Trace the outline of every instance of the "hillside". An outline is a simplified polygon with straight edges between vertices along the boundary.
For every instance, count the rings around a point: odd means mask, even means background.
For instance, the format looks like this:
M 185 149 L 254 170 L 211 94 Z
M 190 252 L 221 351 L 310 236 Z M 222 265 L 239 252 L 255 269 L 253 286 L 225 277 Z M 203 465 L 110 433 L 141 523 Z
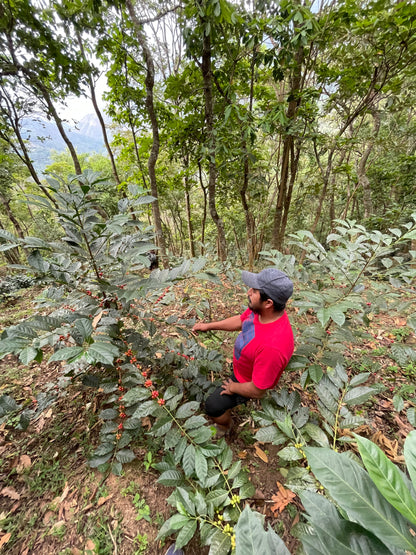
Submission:
M 55 124 L 51 121 L 39 117 L 35 119 L 27 119 L 23 121 L 23 137 L 30 142 L 30 153 L 36 169 L 42 172 L 52 161 L 51 155 L 53 151 L 62 151 L 66 150 L 66 145 L 61 136 Z M 81 119 L 77 125 L 70 123 L 64 123 L 64 128 L 75 147 L 78 153 L 88 153 L 92 152 L 103 153 L 105 149 L 100 126 L 98 120 L 94 114 L 88 114 Z

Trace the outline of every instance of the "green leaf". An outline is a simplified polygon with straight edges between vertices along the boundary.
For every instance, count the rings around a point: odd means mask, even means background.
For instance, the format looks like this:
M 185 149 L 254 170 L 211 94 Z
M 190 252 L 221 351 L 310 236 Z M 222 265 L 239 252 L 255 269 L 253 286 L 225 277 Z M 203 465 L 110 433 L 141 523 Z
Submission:
M 233 464 L 231 468 L 229 470 L 227 475 L 229 481 L 233 479 L 240 473 L 242 464 L 241 460 L 238 460 L 237 462 Z
M 404 402 L 403 398 L 399 395 L 394 395 L 392 401 L 394 407 L 399 413 L 404 407 Z
M 355 376 L 350 380 L 349 385 L 350 387 L 354 387 L 361 384 L 366 382 L 368 378 L 371 374 L 370 372 L 363 372 L 365 373 L 361 373 L 356 376 Z
M 197 528 L 197 520 L 193 519 L 184 525 L 180 531 L 176 539 L 175 545 L 176 549 L 180 549 L 184 546 L 191 540 L 195 533 Z
M 127 449 L 120 449 L 116 454 L 116 458 L 119 462 L 123 464 L 133 461 L 136 457 L 132 450 Z
M 363 403 L 372 397 L 375 393 L 374 389 L 370 387 L 364 386 L 356 387 L 348 391 L 345 396 L 343 400 L 348 405 L 357 405 Z
M 408 471 L 414 487 L 416 490 L 416 430 L 412 430 L 407 436 L 405 441 L 404 448 L 404 456 Z
M 177 497 L 180 503 L 182 503 L 183 507 L 185 508 L 186 512 L 193 516 L 195 516 L 195 505 L 190 496 L 187 490 L 181 487 L 177 487 L 176 492 Z
M 308 369 L 309 375 L 313 382 L 318 383 L 319 383 L 323 375 L 323 371 L 321 366 L 317 364 L 312 364 Z
M 207 442 L 212 436 L 211 429 L 205 426 L 200 428 L 191 430 L 188 435 L 193 439 L 195 443 L 199 444 L 203 444 Z
M 304 428 L 305 433 L 307 433 L 312 440 L 316 442 L 319 446 L 328 447 L 329 445 L 328 437 L 322 429 L 315 425 L 311 423 L 307 423 Z
M 49 358 L 49 362 L 56 361 L 62 361 L 60 360 L 68 361 L 72 361 L 78 357 L 83 354 L 84 351 L 82 347 L 66 347 L 58 350 Z
M 112 420 L 118 417 L 118 411 L 112 408 L 108 408 L 110 409 L 105 409 L 100 412 L 98 416 L 100 419 L 105 420 Z
M 239 490 L 239 495 L 241 499 L 245 499 L 249 498 L 253 496 L 255 492 L 255 488 L 253 484 L 251 482 L 247 481 L 246 482 Z M 235 481 L 233 485 L 234 487 L 235 485 Z
M 126 392 L 123 397 L 123 406 L 131 406 L 137 403 L 142 400 L 149 399 L 150 395 L 150 391 L 142 387 L 135 387 Z
M 199 447 L 195 447 L 195 472 L 199 480 L 204 484 L 207 476 L 208 468 L 208 464 L 206 459 L 204 455 L 201 451 Z
M 214 534 L 211 536 L 210 543 L 210 550 L 208 555 L 227 555 L 230 553 L 231 545 L 231 538 L 219 530 L 216 530 Z
M 401 513 L 406 518 L 416 525 L 416 502 L 412 497 L 401 476 L 398 469 L 387 457 L 378 446 L 369 440 L 354 434 L 364 465 L 377 488 L 387 501 Z
M 206 423 L 206 419 L 201 415 L 194 415 L 189 418 L 185 421 L 183 425 L 185 429 L 190 429 L 199 428 L 200 426 L 204 426 Z
M 166 471 L 162 473 L 158 480 L 158 484 L 159 483 L 166 486 L 177 486 L 182 482 L 183 476 L 181 472 L 180 471 L 171 469 Z
M 414 407 L 410 407 L 406 412 L 409 423 L 415 428 L 416 426 L 416 410 Z
M 145 401 L 137 408 L 133 414 L 134 419 L 135 418 L 141 418 L 153 414 L 155 410 L 156 411 L 158 407 L 157 402 L 156 404 L 154 400 L 148 400 L 150 401 Z
M 356 555 L 372 554 L 383 555 L 391 555 L 391 551 L 373 535 L 359 525 L 348 521 L 342 518 L 332 503 L 323 496 L 313 492 L 304 491 L 299 494 L 303 504 L 308 514 L 308 519 L 313 526 L 313 531 L 317 534 L 316 541 L 314 542 L 319 554 Z M 304 532 L 299 535 L 303 545 L 307 544 L 309 533 Z
M 330 495 L 346 513 L 349 519 L 361 524 L 384 542 L 406 550 L 415 551 L 416 543 L 409 531 L 406 521 L 398 511 L 389 505 L 374 485 L 369 476 L 360 465 L 348 457 L 326 448 L 318 448 L 306 447 L 305 451 L 312 470 L 318 480 L 327 488 Z
M 290 555 L 290 553 L 280 538 L 270 528 L 267 533 L 263 528 L 264 516 L 251 510 L 247 505 L 242 512 L 235 528 L 236 536 L 236 553 L 247 555 L 265 554 L 282 555 Z
M 195 468 L 195 447 L 191 444 L 189 444 L 185 450 L 183 457 L 182 462 L 183 469 L 187 477 L 191 476 Z
M 190 401 L 179 407 L 177 411 L 176 412 L 176 418 L 187 418 L 193 415 L 196 410 L 198 410 L 200 403 L 195 401 Z
M 75 321 L 74 324 L 75 328 L 77 329 L 81 336 L 83 340 L 84 340 L 91 336 L 92 332 L 93 332 L 92 321 L 88 319 L 84 318 Z
M 117 461 L 113 461 L 111 465 L 111 472 L 116 476 L 121 476 L 122 472 L 122 465 L 121 463 Z
M 34 360 L 35 360 L 38 354 L 38 350 L 34 348 L 29 346 L 22 350 L 19 355 L 19 360 L 23 363 L 21 364 L 27 365 Z
M 255 437 L 259 442 L 266 443 L 271 443 L 274 445 L 278 445 L 285 442 L 287 440 L 287 436 L 282 433 L 273 425 L 261 428 L 256 432 Z
M 92 468 L 96 468 L 107 462 L 112 456 L 112 452 L 111 452 L 107 454 L 99 457 L 94 457 L 89 460 L 89 466 Z
M 303 457 L 296 447 L 292 446 L 294 445 L 289 445 L 283 449 L 278 452 L 278 456 L 285 461 L 289 462 L 299 460 L 303 458 Z
M 110 343 L 100 342 L 93 342 L 89 347 L 87 353 L 92 357 L 94 361 L 103 363 L 104 364 L 112 365 L 115 359 L 119 354 L 119 349 L 115 346 Z
M 211 503 L 213 505 L 214 509 L 220 506 L 224 503 L 228 496 L 228 492 L 226 490 L 222 489 L 218 489 L 210 492 L 206 495 L 206 501 L 207 503 Z

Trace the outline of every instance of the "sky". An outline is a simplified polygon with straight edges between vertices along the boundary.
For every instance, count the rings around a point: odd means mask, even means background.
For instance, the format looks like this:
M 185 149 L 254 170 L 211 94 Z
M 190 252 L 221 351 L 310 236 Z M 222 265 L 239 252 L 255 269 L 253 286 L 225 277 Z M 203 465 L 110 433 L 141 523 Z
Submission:
M 67 107 L 63 106 L 59 108 L 59 115 L 65 119 L 79 121 L 85 116 L 91 114 L 95 114 L 95 112 L 90 96 L 86 97 L 85 96 L 78 98 L 72 95 L 66 99 Z M 96 94 L 99 107 L 102 112 L 105 107 L 105 103 L 102 97 L 106 89 L 106 80 L 103 74 L 98 80 L 96 87 Z

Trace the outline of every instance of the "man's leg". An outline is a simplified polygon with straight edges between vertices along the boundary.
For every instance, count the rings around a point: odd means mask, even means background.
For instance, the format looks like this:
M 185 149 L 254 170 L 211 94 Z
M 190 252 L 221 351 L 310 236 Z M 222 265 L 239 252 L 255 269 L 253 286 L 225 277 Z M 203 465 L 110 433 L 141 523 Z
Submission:
M 211 418 L 215 424 L 217 424 L 220 429 L 227 431 L 232 427 L 232 424 L 231 409 L 227 409 L 221 416 L 215 417 L 211 417 Z

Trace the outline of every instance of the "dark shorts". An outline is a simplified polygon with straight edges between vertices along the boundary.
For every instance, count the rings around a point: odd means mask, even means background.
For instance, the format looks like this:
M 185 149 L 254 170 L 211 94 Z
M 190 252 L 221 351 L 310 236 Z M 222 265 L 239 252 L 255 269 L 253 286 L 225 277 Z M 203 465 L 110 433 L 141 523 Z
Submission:
M 249 398 L 236 394 L 228 395 L 229 394 L 220 395 L 223 390 L 221 385 L 206 399 L 205 406 L 205 411 L 208 416 L 214 417 L 218 417 L 224 414 L 226 411 L 235 407 L 238 405 L 247 403 Z M 233 372 L 230 377 L 234 382 L 238 382 Z

